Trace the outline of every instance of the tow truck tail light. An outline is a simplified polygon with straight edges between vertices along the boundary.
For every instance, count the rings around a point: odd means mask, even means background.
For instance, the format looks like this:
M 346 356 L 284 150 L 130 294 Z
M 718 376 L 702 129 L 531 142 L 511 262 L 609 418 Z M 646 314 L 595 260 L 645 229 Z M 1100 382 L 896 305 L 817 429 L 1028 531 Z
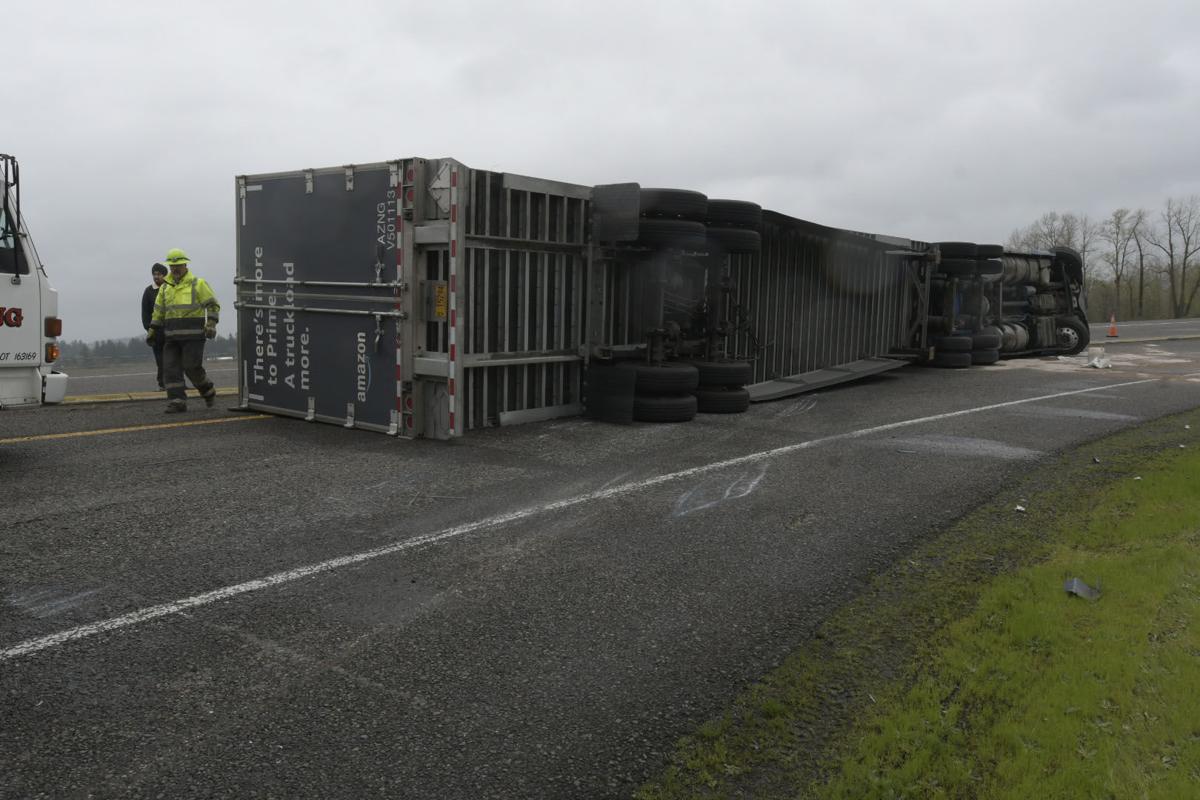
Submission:
M 45 318 L 45 336 L 50 337 L 59 337 L 62 333 L 62 322 L 60 318 L 53 317 Z
M 45 350 L 45 361 L 48 363 L 52 363 L 58 360 L 60 353 L 60 349 L 59 345 L 52 343 L 46 345 Z

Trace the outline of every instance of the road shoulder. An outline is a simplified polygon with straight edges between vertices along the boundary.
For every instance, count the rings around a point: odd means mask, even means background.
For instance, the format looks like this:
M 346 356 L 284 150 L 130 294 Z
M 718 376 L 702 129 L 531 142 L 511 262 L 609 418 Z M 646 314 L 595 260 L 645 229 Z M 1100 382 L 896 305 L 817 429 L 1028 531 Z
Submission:
M 839 772 L 842 760 L 855 752 L 863 732 L 862 721 L 875 713 L 877 704 L 910 688 L 936 653 L 946 644 L 951 625 L 973 613 L 985 588 L 997 578 L 1045 561 L 1055 544 L 1052 532 L 1063 515 L 1084 513 L 1103 498 L 1115 481 L 1131 480 L 1145 460 L 1185 444 L 1200 447 L 1200 409 L 1153 422 L 1083 446 L 1047 461 L 1016 483 L 1002 489 L 990 502 L 930 539 L 893 568 L 876 576 L 859 596 L 820 627 L 809 642 L 742 695 L 723 713 L 680 741 L 664 772 L 640 790 L 639 798 L 796 797 Z

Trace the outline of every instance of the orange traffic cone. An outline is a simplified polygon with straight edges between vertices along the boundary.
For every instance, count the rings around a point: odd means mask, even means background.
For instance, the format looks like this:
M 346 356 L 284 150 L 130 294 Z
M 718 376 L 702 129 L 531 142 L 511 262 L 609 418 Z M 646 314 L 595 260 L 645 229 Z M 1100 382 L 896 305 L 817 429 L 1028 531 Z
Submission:
M 1114 312 L 1111 316 L 1107 334 L 1107 338 L 1116 338 L 1119 336 L 1115 314 Z

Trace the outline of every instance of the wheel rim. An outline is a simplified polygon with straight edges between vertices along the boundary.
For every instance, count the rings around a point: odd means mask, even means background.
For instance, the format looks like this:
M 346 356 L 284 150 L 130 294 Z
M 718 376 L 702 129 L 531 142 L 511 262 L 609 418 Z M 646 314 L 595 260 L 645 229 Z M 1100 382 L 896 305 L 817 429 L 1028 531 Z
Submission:
M 1058 339 L 1061 347 L 1066 350 L 1073 350 L 1078 347 L 1080 340 L 1078 332 L 1069 327 L 1060 327 L 1058 330 Z

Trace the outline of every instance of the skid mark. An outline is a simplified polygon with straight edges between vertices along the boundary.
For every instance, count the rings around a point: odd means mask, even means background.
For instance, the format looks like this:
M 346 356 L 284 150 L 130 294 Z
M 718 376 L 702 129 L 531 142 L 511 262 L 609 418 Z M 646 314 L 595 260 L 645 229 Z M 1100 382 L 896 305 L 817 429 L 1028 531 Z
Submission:
M 785 418 L 811 411 L 817 406 L 817 397 L 806 396 L 789 403 L 774 414 L 775 418 Z
M 37 618 L 46 618 L 60 614 L 81 604 L 88 598 L 98 593 L 101 589 L 94 589 L 67 595 L 57 588 L 41 588 L 10 594 L 6 599 L 8 603 Z
M 719 505 L 725 502 L 747 496 L 757 489 L 767 470 L 767 463 L 760 463 L 756 467 L 740 472 L 731 482 L 728 475 L 710 477 L 682 495 L 676 503 L 672 516 L 679 517 Z
M 966 457 L 994 458 L 1004 460 L 1033 460 L 1045 454 L 1041 451 L 1009 445 L 996 440 L 934 434 L 926 436 L 902 437 L 880 441 L 877 445 L 923 453 L 930 453 Z
M 1024 416 L 1047 418 L 1087 419 L 1113 421 L 1137 421 L 1143 418 L 1134 415 L 1112 412 L 1107 412 L 1088 409 L 1051 407 L 1030 405 L 1014 409 L 1009 413 L 1014 413 Z

